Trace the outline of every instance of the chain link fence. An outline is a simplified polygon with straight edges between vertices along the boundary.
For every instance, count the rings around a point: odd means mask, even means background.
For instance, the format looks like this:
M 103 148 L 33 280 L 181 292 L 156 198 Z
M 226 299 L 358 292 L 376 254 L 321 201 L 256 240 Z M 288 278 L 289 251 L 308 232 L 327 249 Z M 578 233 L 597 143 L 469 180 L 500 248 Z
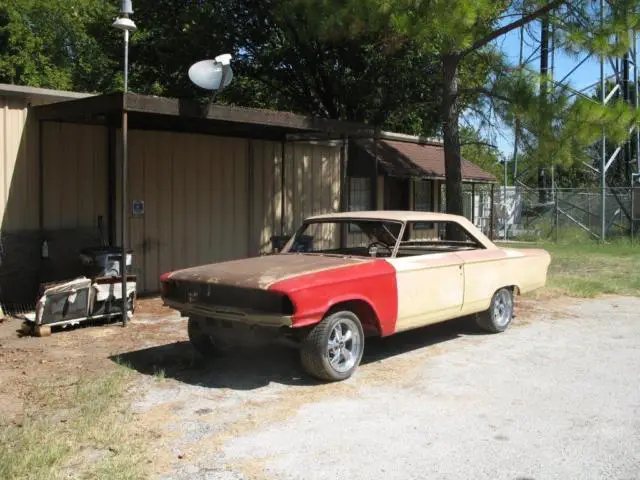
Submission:
M 464 215 L 489 237 L 495 240 L 505 240 L 518 241 L 600 239 L 604 228 L 605 240 L 637 236 L 640 225 L 640 187 L 604 188 L 604 211 L 602 192 L 600 188 L 570 188 L 536 189 L 523 186 L 505 186 L 476 185 L 472 186 L 467 184 L 463 189 Z

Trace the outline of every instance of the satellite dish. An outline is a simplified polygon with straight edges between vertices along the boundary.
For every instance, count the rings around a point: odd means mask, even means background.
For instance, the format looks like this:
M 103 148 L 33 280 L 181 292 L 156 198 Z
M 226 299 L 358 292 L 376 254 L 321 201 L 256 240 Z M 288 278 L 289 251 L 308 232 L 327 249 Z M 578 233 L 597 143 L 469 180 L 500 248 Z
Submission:
M 202 60 L 192 65 L 189 69 L 188 74 L 191 81 L 196 85 L 203 89 L 215 91 L 221 90 L 229 85 L 233 78 L 233 73 L 230 66 L 231 54 L 218 55 L 214 60 Z

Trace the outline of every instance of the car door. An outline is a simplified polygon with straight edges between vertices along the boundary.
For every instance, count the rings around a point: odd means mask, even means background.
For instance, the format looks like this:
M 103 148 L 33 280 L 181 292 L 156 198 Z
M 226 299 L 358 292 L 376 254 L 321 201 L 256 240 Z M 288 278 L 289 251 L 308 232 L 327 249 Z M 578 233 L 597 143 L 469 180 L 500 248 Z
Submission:
M 465 278 L 463 306 L 461 315 L 476 313 L 488 309 L 493 295 L 499 288 L 516 284 L 515 279 L 521 277 L 518 273 L 525 266 L 517 260 L 523 256 L 516 251 L 508 251 L 495 249 L 459 251 L 458 255 L 463 262 L 464 278 Z
M 439 253 L 433 254 L 393 258 L 388 260 L 396 270 L 398 305 L 398 312 L 396 324 L 396 331 L 401 331 L 426 325 L 459 316 L 462 307 L 464 294 L 464 279 L 463 260 L 455 253 Z

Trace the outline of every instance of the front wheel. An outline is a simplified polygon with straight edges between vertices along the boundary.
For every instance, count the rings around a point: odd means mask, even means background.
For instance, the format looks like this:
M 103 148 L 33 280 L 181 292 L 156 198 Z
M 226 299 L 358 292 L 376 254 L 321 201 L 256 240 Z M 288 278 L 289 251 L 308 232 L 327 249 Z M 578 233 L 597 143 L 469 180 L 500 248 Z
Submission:
M 497 333 L 502 332 L 507 329 L 513 318 L 513 294 L 511 288 L 500 288 L 493 296 L 488 310 L 477 314 L 476 319 L 478 326 L 484 330 L 493 333 Z
M 361 323 L 356 315 L 350 311 L 341 311 L 329 315 L 313 328 L 302 342 L 300 354 L 302 366 L 309 374 L 318 379 L 326 381 L 338 381 L 347 379 L 354 373 L 361 361 L 364 348 L 364 335 Z
M 206 333 L 202 328 L 201 323 L 201 319 L 197 317 L 189 317 L 187 329 L 190 343 L 199 354 L 206 359 L 211 359 L 220 357 L 226 355 L 228 352 L 228 346 L 224 345 L 212 336 Z

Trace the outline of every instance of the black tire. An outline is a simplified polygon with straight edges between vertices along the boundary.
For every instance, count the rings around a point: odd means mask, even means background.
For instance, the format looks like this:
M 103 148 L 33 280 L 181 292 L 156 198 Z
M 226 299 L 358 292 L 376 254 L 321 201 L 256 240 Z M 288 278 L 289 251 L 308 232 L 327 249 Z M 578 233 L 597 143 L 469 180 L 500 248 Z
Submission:
M 339 311 L 328 316 L 315 326 L 311 330 L 301 343 L 300 356 L 302 366 L 307 373 L 320 380 L 327 381 L 340 381 L 351 377 L 360 364 L 364 348 L 364 333 L 361 323 L 356 315 L 350 311 Z M 348 336 L 349 340 L 337 341 L 335 335 L 339 326 L 343 339 Z M 331 363 L 337 358 L 337 366 Z M 340 359 L 344 359 L 344 365 L 341 365 Z M 330 345 L 337 345 L 331 349 Z
M 510 324 L 513 318 L 513 306 L 514 306 L 512 289 L 506 287 L 500 289 L 494 293 L 489 309 L 476 315 L 476 322 L 479 327 L 484 330 L 491 333 L 499 333 L 505 331 Z
M 212 336 L 207 334 L 202 330 L 200 322 L 204 320 L 197 317 L 189 317 L 188 322 L 188 336 L 191 344 L 198 354 L 206 359 L 213 359 L 225 356 L 228 352 L 228 347 L 223 345 Z

